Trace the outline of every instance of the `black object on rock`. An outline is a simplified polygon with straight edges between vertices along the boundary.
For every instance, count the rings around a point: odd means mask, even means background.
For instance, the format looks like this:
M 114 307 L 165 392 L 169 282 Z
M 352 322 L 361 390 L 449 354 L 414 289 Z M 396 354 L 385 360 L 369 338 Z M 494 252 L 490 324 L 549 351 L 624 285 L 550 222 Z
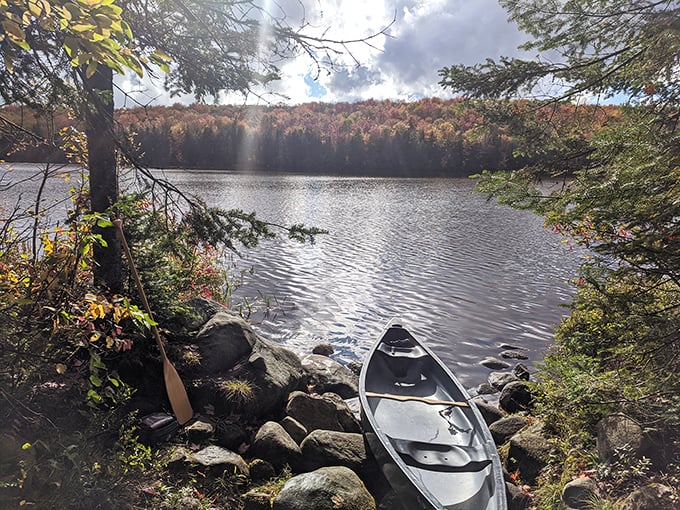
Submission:
M 139 440 L 144 444 L 150 445 L 164 442 L 170 439 L 176 433 L 179 428 L 179 424 L 174 416 L 164 412 L 155 412 L 141 418 L 140 423 L 140 431 Z

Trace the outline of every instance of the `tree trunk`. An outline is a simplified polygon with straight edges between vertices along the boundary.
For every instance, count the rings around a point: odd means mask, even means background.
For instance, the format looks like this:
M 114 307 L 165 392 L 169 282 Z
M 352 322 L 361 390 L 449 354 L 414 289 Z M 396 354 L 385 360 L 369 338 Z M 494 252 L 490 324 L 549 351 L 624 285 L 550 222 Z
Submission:
M 90 106 L 86 115 L 86 127 L 90 189 L 91 210 L 95 213 L 103 213 L 119 199 L 116 150 L 113 115 L 113 83 L 112 70 L 100 64 L 93 76 L 84 79 L 84 84 L 90 95 Z M 120 242 L 116 236 L 114 228 L 96 228 L 95 233 L 101 234 L 108 246 L 102 247 L 95 245 L 94 254 L 94 285 L 113 294 L 120 293 L 122 286 L 122 255 Z

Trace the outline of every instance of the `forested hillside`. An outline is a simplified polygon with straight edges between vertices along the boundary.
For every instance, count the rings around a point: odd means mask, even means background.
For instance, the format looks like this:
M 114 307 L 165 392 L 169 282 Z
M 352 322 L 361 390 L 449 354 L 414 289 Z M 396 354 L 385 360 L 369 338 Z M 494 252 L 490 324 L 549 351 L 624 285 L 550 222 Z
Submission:
M 141 164 L 153 167 L 175 167 L 188 168 L 361 175 L 435 176 L 466 176 L 484 169 L 516 169 L 528 163 L 505 125 L 494 123 L 493 108 L 535 111 L 535 124 L 547 135 L 560 134 L 578 139 L 590 136 L 578 129 L 583 115 L 594 116 L 603 122 L 617 117 L 617 108 L 593 106 L 577 108 L 567 102 L 548 113 L 531 102 L 503 103 L 475 102 L 463 100 L 424 99 L 417 102 L 372 101 L 334 104 L 313 103 L 296 106 L 237 106 L 177 105 L 118 110 L 116 114 L 118 126 L 133 131 Z M 54 140 L 60 128 L 72 124 L 66 111 L 45 120 L 16 107 L 5 107 L 3 115 L 48 140 Z M 26 146 L 5 157 L 10 161 L 42 161 L 49 157 L 63 160 L 64 154 L 44 146 Z M 0 142 L 3 153 L 15 140 L 5 136 Z

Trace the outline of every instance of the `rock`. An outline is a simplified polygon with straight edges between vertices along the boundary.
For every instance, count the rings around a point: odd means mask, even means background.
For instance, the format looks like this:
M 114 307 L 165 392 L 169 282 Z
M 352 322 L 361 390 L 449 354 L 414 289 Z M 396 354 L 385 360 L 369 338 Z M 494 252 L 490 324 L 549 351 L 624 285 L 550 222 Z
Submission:
M 250 479 L 255 482 L 263 481 L 268 480 L 276 476 L 276 471 L 273 465 L 269 462 L 263 459 L 254 459 L 249 465 L 250 475 Z
M 294 418 L 290 416 L 286 416 L 279 422 L 280 424 L 298 445 L 304 440 L 308 433 L 307 429 L 298 421 Z
M 238 451 L 241 446 L 249 440 L 249 433 L 245 431 L 241 424 L 230 421 L 227 421 L 218 423 L 216 434 L 216 438 L 215 443 L 233 451 Z
M 195 341 L 199 347 L 201 359 L 200 367 L 202 377 L 225 374 L 230 370 L 240 361 L 244 360 L 250 355 L 257 340 L 255 333 L 245 321 L 239 317 L 225 311 L 216 313 L 201 329 L 195 337 Z
M 192 423 L 184 428 L 184 431 L 189 441 L 195 443 L 200 444 L 209 440 L 212 436 L 216 428 L 212 424 L 205 420 L 198 418 Z
M 376 510 L 375 501 L 357 475 L 348 468 L 341 466 L 334 466 L 319 469 L 310 473 L 301 474 L 288 480 L 274 501 L 273 510 Z
M 505 413 L 496 406 L 489 403 L 481 397 L 476 397 L 472 399 L 472 400 L 480 412 L 486 424 L 489 426 L 496 421 L 504 417 Z
M 504 386 L 511 382 L 518 381 L 517 377 L 513 374 L 505 372 L 491 372 L 488 377 L 488 382 L 490 385 L 498 390 L 502 390 Z
M 508 359 L 528 360 L 526 359 L 530 358 L 525 354 L 521 352 L 512 350 L 505 350 L 500 353 L 501 357 Z
M 330 344 L 325 343 L 317 345 L 313 348 L 312 353 L 316 355 L 326 356 L 330 356 L 334 353 L 334 349 L 333 348 Z
M 512 373 L 519 379 L 522 380 L 529 381 L 530 377 L 530 372 L 527 366 L 522 363 L 518 363 L 513 369 Z
M 494 370 L 500 370 L 505 369 L 510 367 L 510 364 L 504 361 L 491 357 L 486 357 L 479 363 L 483 366 L 489 369 Z
M 509 472 L 519 471 L 520 478 L 523 482 L 531 485 L 535 485 L 536 479 L 540 472 L 547 464 L 553 449 L 548 440 L 541 435 L 529 432 L 521 432 L 511 437 L 509 443 L 509 448 L 506 465 Z
M 299 357 L 291 351 L 257 336 L 250 326 L 240 318 L 225 312 L 217 312 L 203 327 L 196 336 L 195 341 L 201 361 L 199 365 L 187 367 L 193 379 L 187 386 L 190 399 L 195 408 L 211 407 L 217 415 L 239 411 L 245 404 L 236 402 L 223 392 L 223 381 L 230 379 L 244 380 L 252 387 L 252 392 L 247 401 L 248 415 L 255 417 L 262 417 L 281 410 L 289 393 L 303 386 L 304 374 Z
M 626 497 L 618 501 L 616 505 L 617 510 L 668 510 L 677 509 L 677 494 L 674 501 L 674 492 L 672 488 L 658 483 L 654 483 L 636 489 Z
M 225 470 L 232 470 L 235 466 L 242 474 L 249 475 L 249 470 L 248 466 L 241 456 L 229 450 L 215 445 L 211 445 L 189 456 L 187 460 L 222 474 Z
M 276 469 L 280 469 L 287 465 L 296 465 L 299 461 L 301 451 L 299 446 L 279 423 L 270 421 L 263 424 L 258 431 L 248 451 L 249 456 L 263 459 L 271 463 Z
M 363 363 L 353 360 L 354 361 L 350 361 L 347 365 L 347 368 L 352 371 L 355 375 L 359 376 L 363 366 Z
M 649 439 L 638 422 L 622 414 L 616 414 L 603 418 L 597 425 L 597 437 L 596 444 L 600 460 L 604 463 L 614 459 L 616 454 L 623 451 L 636 459 L 640 459 L 644 456 L 648 456 L 651 445 Z
M 350 370 L 336 361 L 326 356 L 315 354 L 302 356 L 301 360 L 302 366 L 308 378 L 307 385 L 313 385 L 318 393 L 332 392 L 338 394 L 343 398 L 351 398 L 358 395 L 358 380 L 356 375 Z
M 192 317 L 186 321 L 185 327 L 190 331 L 194 331 L 198 330 L 208 322 L 216 313 L 223 312 L 228 312 L 228 310 L 225 306 L 218 302 L 213 300 L 201 297 L 196 297 L 187 301 L 186 303 L 191 309 L 191 313 Z
M 300 391 L 291 392 L 285 411 L 287 415 L 292 417 L 299 422 L 310 432 L 316 429 L 324 429 L 329 430 L 342 431 L 343 429 L 336 415 L 337 406 L 333 401 L 317 396 L 309 395 Z
M 597 484 L 592 478 L 586 477 L 579 477 L 567 483 L 563 489 L 561 499 L 567 507 L 586 510 L 591 508 L 592 504 L 592 500 L 596 490 Z
M 488 395 L 496 393 L 499 391 L 488 383 L 481 383 L 476 389 L 477 394 L 480 395 Z
M 525 350 L 525 348 L 517 345 L 506 343 L 501 343 L 497 345 L 500 349 L 509 350 Z
M 242 495 L 243 506 L 243 510 L 271 510 L 270 493 L 264 492 L 257 488 L 254 488 Z
M 350 406 L 350 402 L 340 397 L 340 395 L 333 393 L 324 393 L 321 398 L 334 402 L 336 406 L 336 416 L 344 432 L 351 432 L 362 433 L 362 428 L 359 419 L 357 419 L 355 411 Z
M 505 481 L 506 491 L 506 498 L 508 506 L 508 510 L 526 510 L 530 508 L 531 504 L 531 497 L 519 487 L 513 483 Z
M 317 429 L 311 432 L 305 439 L 300 446 L 302 453 L 300 465 L 301 470 L 310 471 L 323 467 L 332 466 L 344 466 L 358 472 L 366 462 L 367 457 L 363 435 L 358 433 L 349 433 Z
M 501 445 L 527 425 L 529 421 L 526 417 L 518 415 L 512 415 L 510 416 L 504 417 L 496 421 L 489 425 L 489 429 L 496 444 Z
M 505 385 L 501 391 L 499 398 L 499 403 L 502 408 L 509 413 L 513 413 L 526 410 L 529 408 L 533 400 L 533 396 L 529 387 L 525 381 L 514 381 Z

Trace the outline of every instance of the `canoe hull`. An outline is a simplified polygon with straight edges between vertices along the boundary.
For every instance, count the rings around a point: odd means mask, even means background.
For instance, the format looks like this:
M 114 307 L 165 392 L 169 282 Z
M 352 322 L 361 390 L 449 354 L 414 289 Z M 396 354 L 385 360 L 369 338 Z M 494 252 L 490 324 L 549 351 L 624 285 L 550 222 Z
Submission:
M 453 375 L 434 354 L 396 321 L 392 321 L 372 348 L 364 364 L 360 377 L 360 396 L 362 419 L 366 440 L 388 481 L 403 502 L 406 510 L 503 510 L 507 508 L 502 470 L 494 442 L 482 417 L 464 389 Z

